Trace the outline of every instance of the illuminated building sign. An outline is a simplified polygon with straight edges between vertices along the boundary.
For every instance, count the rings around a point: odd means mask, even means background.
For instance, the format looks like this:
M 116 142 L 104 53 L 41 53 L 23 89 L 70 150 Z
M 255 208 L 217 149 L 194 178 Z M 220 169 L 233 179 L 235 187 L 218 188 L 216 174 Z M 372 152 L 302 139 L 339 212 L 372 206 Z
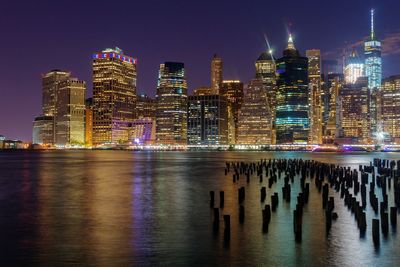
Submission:
M 136 64 L 138 59 L 127 56 L 119 54 L 114 52 L 109 52 L 111 53 L 99 53 L 93 54 L 93 59 L 110 58 L 116 58 L 121 60 L 127 62 L 134 64 Z

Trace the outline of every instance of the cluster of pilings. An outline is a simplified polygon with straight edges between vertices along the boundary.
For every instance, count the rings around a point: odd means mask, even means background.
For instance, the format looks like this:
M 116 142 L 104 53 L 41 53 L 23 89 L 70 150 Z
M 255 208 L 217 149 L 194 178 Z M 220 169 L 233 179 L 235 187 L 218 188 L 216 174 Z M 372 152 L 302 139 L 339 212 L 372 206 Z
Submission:
M 367 186 L 369 190 L 369 202 L 372 209 L 381 217 L 372 219 L 372 236 L 375 244 L 379 244 L 379 238 L 380 228 L 383 235 L 387 235 L 389 228 L 389 203 L 387 190 L 391 190 L 393 184 L 395 206 L 390 207 L 390 222 L 394 230 L 397 224 L 397 212 L 400 205 L 400 160 L 396 162 L 387 160 L 375 159 L 368 165 L 359 165 L 358 170 L 338 165 L 319 162 L 314 160 L 292 159 L 263 159 L 257 162 L 225 162 L 225 177 L 232 173 L 232 183 L 238 186 L 243 175 L 248 185 L 255 175 L 260 185 L 260 200 L 263 204 L 267 199 L 267 188 L 263 183 L 265 177 L 269 189 L 283 177 L 282 200 L 288 203 L 291 201 L 292 188 L 295 178 L 299 178 L 300 186 L 300 192 L 297 197 L 296 207 L 293 211 L 293 227 L 296 242 L 300 242 L 302 238 L 302 228 L 303 208 L 309 202 L 310 186 L 306 179 L 313 179 L 318 192 L 322 194 L 321 205 L 325 213 L 327 235 L 331 230 L 332 222 L 338 218 L 338 214 L 334 212 L 335 206 L 334 194 L 340 196 L 348 210 L 353 214 L 360 232 L 360 236 L 364 236 L 367 228 Z M 268 233 L 271 218 L 278 207 L 279 201 L 278 192 L 271 192 L 270 203 L 264 205 L 261 213 L 262 217 L 262 233 Z M 210 191 L 210 207 L 214 209 L 214 230 L 218 230 L 220 223 L 220 210 L 224 208 L 224 192 L 220 190 L 219 199 L 219 208 L 215 207 L 215 198 L 214 191 Z M 245 224 L 245 186 L 240 186 L 237 192 L 239 219 L 240 224 Z M 230 235 L 230 214 L 223 214 L 224 228 L 224 240 L 229 243 Z M 382 194 L 382 201 L 379 203 L 375 187 L 379 188 Z M 333 191 L 330 196 L 330 187 Z

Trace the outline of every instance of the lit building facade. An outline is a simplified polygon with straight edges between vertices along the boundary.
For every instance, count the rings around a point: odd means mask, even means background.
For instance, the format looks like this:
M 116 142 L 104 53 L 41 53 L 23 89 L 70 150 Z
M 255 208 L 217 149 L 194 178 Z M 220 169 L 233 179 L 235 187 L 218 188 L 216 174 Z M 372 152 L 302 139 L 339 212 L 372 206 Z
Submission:
M 381 42 L 376 38 L 374 28 L 374 11 L 372 8 L 371 13 L 371 30 L 369 38 L 365 41 L 364 45 L 365 65 L 365 74 L 368 78 L 368 86 L 370 90 L 374 88 L 380 88 L 382 79 L 382 60 L 381 56 L 382 46 Z
M 321 53 L 319 49 L 306 50 L 306 56 L 308 59 L 308 72 L 310 91 L 310 99 L 309 97 L 310 105 L 310 139 L 309 139 L 312 144 L 322 144 L 323 128 L 323 120 L 322 113 L 323 109 L 322 96 L 322 87 L 321 64 Z
M 378 118 L 378 120 L 382 122 L 382 132 L 389 134 L 389 136 L 393 142 L 400 143 L 400 75 L 397 76 L 392 76 L 383 80 L 380 92 L 380 105 L 378 105 L 380 112 Z
M 274 145 L 276 136 L 275 135 L 275 123 L 276 101 L 276 89 L 277 91 L 276 82 L 276 67 L 275 60 L 272 54 L 272 51 L 264 51 L 258 58 L 255 63 L 256 73 L 256 79 L 262 79 L 267 95 L 267 102 L 270 110 L 270 114 L 272 123 L 272 131 L 271 141 Z
M 187 83 L 185 73 L 184 64 L 177 62 L 166 62 L 160 65 L 157 88 L 156 101 L 156 139 L 159 144 L 186 144 L 187 140 Z
M 69 71 L 56 70 L 52 70 L 47 73 L 42 75 L 42 115 L 36 118 L 45 118 L 46 122 L 51 116 L 53 118 L 52 129 L 50 133 L 47 127 L 47 122 L 45 127 L 34 127 L 34 132 L 36 131 L 36 136 L 45 136 L 44 140 L 46 145 L 54 145 L 56 136 L 55 131 L 55 125 L 56 125 L 54 121 L 56 114 L 57 95 L 58 93 L 60 83 L 69 79 L 71 75 Z M 41 124 L 41 119 L 38 121 L 35 120 L 34 124 Z M 38 128 L 43 130 L 46 132 L 40 133 L 37 132 Z M 52 136 L 52 140 L 46 138 L 50 135 Z M 37 144 L 42 144 L 41 142 Z M 35 140 L 38 141 L 39 139 Z
M 208 87 L 199 87 L 194 90 L 193 94 L 197 96 L 206 95 L 212 95 L 214 94 L 214 90 L 212 88 Z
M 55 116 L 56 106 L 57 94 L 59 83 L 66 80 L 70 78 L 70 72 L 59 70 L 53 70 L 43 75 L 42 76 L 42 113 L 47 116 Z
M 116 48 L 114 49 L 106 49 L 98 53 L 93 54 L 93 144 L 96 146 L 105 144 L 112 145 L 128 142 L 129 138 L 129 127 L 135 118 L 136 98 L 136 79 L 137 75 L 136 70 L 136 59 L 123 54 L 122 49 Z
M 340 112 L 339 116 L 340 126 L 340 138 L 344 139 L 344 143 L 366 143 L 370 142 L 371 133 L 370 110 L 370 93 L 368 87 L 368 81 L 367 77 L 362 77 L 354 84 L 345 84 L 339 93 L 339 102 Z
M 137 119 L 132 123 L 130 131 L 130 136 L 129 138 L 132 144 L 137 145 L 147 145 L 154 144 L 155 140 L 156 129 L 155 120 L 151 118 L 147 117 L 142 117 L 144 118 Z
M 53 116 L 49 116 L 43 115 L 44 116 L 39 116 L 34 119 L 33 126 L 32 143 L 34 144 L 38 144 L 48 146 L 50 146 L 54 144 L 54 118 Z
M 85 146 L 88 147 L 92 147 L 93 143 L 93 100 L 92 98 L 88 98 L 85 102 Z
M 140 95 L 138 95 L 138 97 L 136 107 L 137 115 L 137 119 L 150 118 L 155 120 L 156 114 L 156 103 L 155 99 L 148 96 L 144 94 Z
M 57 91 L 56 111 L 55 120 L 55 142 L 56 146 L 84 146 L 85 142 L 85 99 L 86 85 L 84 81 L 80 81 L 76 79 L 68 79 L 68 80 L 61 82 Z
M 214 94 L 218 94 L 223 80 L 223 66 L 222 59 L 215 54 L 211 62 L 211 85 L 212 93 Z
M 237 144 L 262 145 L 268 145 L 272 143 L 272 116 L 268 98 L 268 90 L 265 84 L 261 78 L 251 80 L 248 86 L 239 115 L 238 128 Z
M 344 74 L 336 74 L 332 73 L 327 75 L 327 79 L 325 85 L 328 91 L 329 99 L 327 110 L 327 114 L 328 114 L 323 137 L 323 143 L 331 144 L 334 143 L 335 138 L 339 137 L 339 130 L 340 126 L 339 115 L 340 112 L 339 107 L 339 95 L 343 86 L 344 82 Z
M 345 83 L 349 84 L 353 84 L 357 82 L 358 78 L 363 76 L 364 74 L 364 64 L 362 60 L 357 54 L 355 50 L 353 50 L 349 56 L 345 59 L 344 74 L 345 79 Z
M 243 83 L 238 80 L 224 80 L 221 87 L 220 91 L 220 95 L 224 96 L 228 102 L 228 140 L 229 144 L 235 144 L 238 129 L 238 125 L 239 113 L 242 105 L 244 92 L 243 91 Z
M 299 52 L 295 49 L 292 37 L 290 34 L 287 48 L 283 51 L 283 57 L 276 60 L 277 78 L 277 96 L 276 119 L 276 144 L 308 144 L 310 123 L 309 120 L 309 96 L 308 73 L 308 58 L 300 56 Z
M 197 96 L 189 96 L 188 101 L 188 145 L 223 145 L 228 143 L 228 104 L 225 97 L 218 95 L 201 95 Z

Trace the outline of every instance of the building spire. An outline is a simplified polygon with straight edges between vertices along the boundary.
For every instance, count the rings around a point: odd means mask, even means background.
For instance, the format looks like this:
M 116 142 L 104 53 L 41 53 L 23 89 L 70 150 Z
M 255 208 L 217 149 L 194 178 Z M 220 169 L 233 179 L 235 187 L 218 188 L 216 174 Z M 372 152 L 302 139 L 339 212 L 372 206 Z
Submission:
M 293 39 L 292 35 L 290 33 L 289 35 L 288 44 L 287 49 L 291 49 L 295 50 Z
M 371 32 L 370 34 L 371 40 L 375 38 L 374 29 L 374 9 L 371 9 Z

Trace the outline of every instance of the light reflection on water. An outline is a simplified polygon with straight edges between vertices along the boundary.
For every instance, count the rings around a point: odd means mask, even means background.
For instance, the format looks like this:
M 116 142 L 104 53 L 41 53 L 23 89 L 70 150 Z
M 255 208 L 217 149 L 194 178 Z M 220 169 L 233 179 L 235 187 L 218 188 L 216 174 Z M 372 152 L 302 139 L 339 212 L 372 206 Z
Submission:
M 295 244 L 292 223 L 292 218 L 299 187 L 298 179 L 292 187 L 292 201 L 288 203 L 282 201 L 281 195 L 282 179 L 267 192 L 267 203 L 273 191 L 279 193 L 279 207 L 272 217 L 268 234 L 262 234 L 261 210 L 265 203 L 260 203 L 259 195 L 260 185 L 256 176 L 246 187 L 245 216 L 245 225 L 239 225 L 237 197 L 238 184 L 233 184 L 231 175 L 224 176 L 224 161 L 257 161 L 262 158 L 309 158 L 358 168 L 358 164 L 367 164 L 375 157 L 400 159 L 397 153 L 364 153 L 344 154 L 289 152 L 156 152 L 100 151 L 59 151 L 43 152 L 22 151 L 18 152 L 0 152 L 0 224 L 1 242 L 0 263 L 27 265 L 70 265 L 81 264 L 93 266 L 166 265 L 238 265 L 242 264 L 259 265 L 322 265 L 339 266 L 370 265 L 391 266 L 400 261 L 400 244 L 397 232 L 393 232 L 390 226 L 388 238 L 381 237 L 380 249 L 373 248 L 371 232 L 371 219 L 378 218 L 368 204 L 367 209 L 367 231 L 364 238 L 360 238 L 356 222 L 337 194 L 330 188 L 330 194 L 335 197 L 335 210 L 340 217 L 333 223 L 330 235 L 325 234 L 325 216 L 322 209 L 321 198 L 312 180 L 310 184 L 310 202 L 304 207 L 302 244 Z M 212 230 L 212 212 L 209 208 L 209 190 L 215 190 L 218 199 L 220 189 L 225 191 L 225 206 L 222 213 L 231 215 L 231 239 L 229 248 L 223 248 L 223 224 L 215 237 Z M 389 192 L 389 206 L 393 205 L 393 187 Z M 379 190 L 376 194 L 381 202 L 381 195 Z M 264 178 L 264 186 L 268 181 Z

